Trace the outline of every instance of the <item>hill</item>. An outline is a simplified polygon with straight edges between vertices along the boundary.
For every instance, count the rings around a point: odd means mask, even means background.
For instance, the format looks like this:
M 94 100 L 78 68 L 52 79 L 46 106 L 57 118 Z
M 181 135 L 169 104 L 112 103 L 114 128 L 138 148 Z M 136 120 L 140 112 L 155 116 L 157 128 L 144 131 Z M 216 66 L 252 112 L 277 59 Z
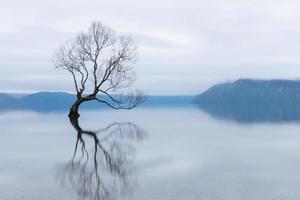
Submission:
M 11 95 L 0 93 L 0 110 L 14 110 L 23 109 L 24 107 L 22 103 L 19 99 L 9 96 Z
M 61 111 L 68 110 L 76 98 L 75 95 L 67 93 L 61 92 L 40 92 L 36 93 L 27 95 L 22 95 L 20 98 L 18 95 L 10 94 L 0 94 L 0 110 L 31 110 L 43 112 L 54 111 Z M 140 106 L 145 107 L 162 107 L 183 106 L 190 105 L 193 98 L 193 96 L 146 96 L 146 101 Z M 82 105 L 81 109 L 106 109 L 106 106 L 95 101 L 90 101 L 92 102 L 87 102 Z M 101 96 L 105 98 L 109 101 L 109 98 Z
M 300 81 L 282 80 L 261 80 L 241 79 L 231 83 L 217 84 L 201 94 L 195 97 L 194 102 L 196 104 L 203 110 L 214 117 L 223 119 L 232 120 L 239 122 L 253 122 L 262 121 L 266 122 L 279 121 L 300 121 Z

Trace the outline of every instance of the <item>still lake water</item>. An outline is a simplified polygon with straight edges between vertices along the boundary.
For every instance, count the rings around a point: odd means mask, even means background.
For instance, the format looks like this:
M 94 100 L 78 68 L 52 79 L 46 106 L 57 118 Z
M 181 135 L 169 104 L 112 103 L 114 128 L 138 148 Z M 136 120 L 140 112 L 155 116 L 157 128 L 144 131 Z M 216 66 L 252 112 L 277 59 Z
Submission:
M 0 124 L 1 128 L 0 139 L 0 200 L 84 200 L 96 199 L 167 200 L 187 199 L 192 200 L 281 200 L 300 199 L 300 123 L 294 122 L 268 123 L 240 123 L 213 118 L 199 109 L 192 107 L 185 108 L 172 108 L 140 109 L 129 111 L 83 111 L 81 115 L 77 129 L 73 127 L 65 113 L 6 112 L 0 114 Z

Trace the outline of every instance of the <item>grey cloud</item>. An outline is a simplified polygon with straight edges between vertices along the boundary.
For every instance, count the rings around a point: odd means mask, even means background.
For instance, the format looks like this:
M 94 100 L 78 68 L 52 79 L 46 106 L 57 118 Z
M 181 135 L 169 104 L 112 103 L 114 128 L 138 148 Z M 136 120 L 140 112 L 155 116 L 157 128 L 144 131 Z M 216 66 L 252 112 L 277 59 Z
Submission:
M 66 74 L 54 70 L 51 61 L 54 50 L 63 42 L 70 39 L 79 31 L 86 29 L 92 20 L 99 20 L 110 25 L 119 32 L 131 34 L 137 41 L 139 45 L 139 61 L 136 66 L 139 81 L 133 86 L 151 93 L 196 93 L 208 87 L 213 83 L 247 77 L 260 78 L 288 78 L 295 79 L 299 77 L 300 29 L 300 2 L 295 0 L 282 1 L 278 0 L 252 0 L 248 1 L 240 0 L 215 0 L 211 1 L 197 0 L 159 0 L 145 1 L 131 0 L 127 1 L 119 0 L 106 1 L 92 0 L 84 0 L 62 1 L 58 0 L 46 1 L 31 0 L 25 1 L 12 0 L 3 2 L 0 8 L 0 91 L 6 91 L 13 90 L 22 91 L 51 90 L 72 91 L 72 86 Z

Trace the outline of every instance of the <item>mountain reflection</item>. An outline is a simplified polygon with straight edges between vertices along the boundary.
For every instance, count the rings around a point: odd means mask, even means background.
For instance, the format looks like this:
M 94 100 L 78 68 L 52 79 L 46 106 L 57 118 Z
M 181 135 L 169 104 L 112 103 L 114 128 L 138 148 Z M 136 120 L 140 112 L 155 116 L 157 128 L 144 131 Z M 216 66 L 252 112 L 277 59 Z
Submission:
M 87 130 L 81 128 L 77 119 L 70 119 L 72 126 L 76 129 L 77 137 L 73 156 L 70 161 L 64 164 L 57 165 L 55 172 L 56 172 L 56 177 L 62 185 L 76 193 L 80 199 L 97 200 L 107 200 L 112 199 L 118 195 L 126 195 L 131 193 L 136 183 L 135 178 L 135 167 L 134 165 L 135 151 L 134 147 L 130 144 L 133 141 L 138 141 L 143 140 L 145 136 L 145 132 L 135 124 L 127 122 L 123 123 L 115 122 L 109 125 L 105 128 L 94 131 Z
M 235 121 L 239 123 L 244 123 L 267 122 L 295 122 L 300 121 L 300 103 L 296 102 L 225 102 L 209 103 L 204 103 L 197 104 L 201 109 L 210 115 L 216 118 L 226 120 L 231 120 Z

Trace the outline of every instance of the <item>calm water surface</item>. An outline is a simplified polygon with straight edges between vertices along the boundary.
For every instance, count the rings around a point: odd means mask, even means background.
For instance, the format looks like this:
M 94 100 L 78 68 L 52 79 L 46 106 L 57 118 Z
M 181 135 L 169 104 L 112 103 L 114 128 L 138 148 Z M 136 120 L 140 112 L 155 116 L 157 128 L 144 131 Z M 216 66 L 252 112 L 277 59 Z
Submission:
M 78 122 L 70 122 L 65 113 L 6 112 L 0 114 L 0 200 L 84 200 L 96 199 L 171 200 L 181 199 L 198 200 L 279 200 L 300 199 L 300 124 L 296 122 L 265 123 L 239 123 L 232 121 L 214 119 L 197 108 L 144 109 L 139 109 L 132 111 L 84 111 Z

